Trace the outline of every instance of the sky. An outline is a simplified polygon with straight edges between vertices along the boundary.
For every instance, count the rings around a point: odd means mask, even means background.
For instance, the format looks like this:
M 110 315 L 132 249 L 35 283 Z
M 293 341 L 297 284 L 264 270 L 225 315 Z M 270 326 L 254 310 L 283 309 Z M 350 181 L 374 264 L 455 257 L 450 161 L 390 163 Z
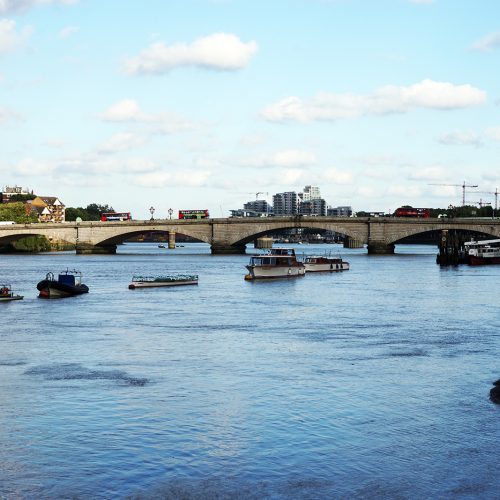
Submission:
M 257 197 L 271 200 L 274 192 L 301 191 L 307 185 L 317 185 L 329 206 L 351 205 L 355 211 L 394 211 L 398 206 L 439 207 L 461 204 L 463 182 L 479 187 L 466 189 L 468 203 L 495 202 L 492 194 L 500 183 L 500 1 L 489 0 L 0 0 L 0 186 L 23 186 L 42 196 L 57 196 L 68 206 L 85 206 L 91 203 L 110 204 L 118 211 L 130 211 L 135 219 L 150 218 L 149 207 L 155 207 L 155 217 L 168 217 L 168 209 L 209 209 L 212 217 L 221 217 Z

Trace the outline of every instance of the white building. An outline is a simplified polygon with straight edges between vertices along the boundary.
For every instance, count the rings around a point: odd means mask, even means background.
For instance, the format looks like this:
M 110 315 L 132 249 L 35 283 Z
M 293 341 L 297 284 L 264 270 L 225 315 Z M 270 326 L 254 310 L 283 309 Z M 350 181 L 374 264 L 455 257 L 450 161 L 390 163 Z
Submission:
M 304 187 L 303 193 L 300 194 L 302 201 L 309 201 L 317 199 L 321 199 L 320 188 L 316 186 L 314 186 L 308 185 Z

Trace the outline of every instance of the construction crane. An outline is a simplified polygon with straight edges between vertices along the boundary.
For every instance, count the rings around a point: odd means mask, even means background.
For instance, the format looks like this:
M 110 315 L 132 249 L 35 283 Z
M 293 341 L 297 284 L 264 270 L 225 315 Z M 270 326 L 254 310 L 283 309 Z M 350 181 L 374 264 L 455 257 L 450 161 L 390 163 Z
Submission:
M 257 201 L 259 199 L 259 195 L 263 194 L 267 196 L 270 194 L 267 192 L 251 192 L 253 193 L 248 192 L 244 194 L 255 194 L 256 198 Z
M 465 206 L 465 202 L 466 200 L 465 198 L 466 188 L 476 188 L 479 186 L 477 185 L 467 185 L 465 181 L 461 185 L 455 184 L 429 184 L 427 185 L 440 186 L 457 187 L 461 187 L 462 189 L 462 206 Z
M 478 208 L 482 208 L 486 206 L 491 206 L 491 202 L 486 202 L 481 199 L 478 201 L 469 201 L 470 204 L 476 204 L 480 207 Z
M 495 204 L 493 216 L 494 218 L 495 214 L 495 213 L 498 209 L 498 188 L 496 188 L 494 192 L 476 192 L 479 194 L 493 194 L 495 197 Z

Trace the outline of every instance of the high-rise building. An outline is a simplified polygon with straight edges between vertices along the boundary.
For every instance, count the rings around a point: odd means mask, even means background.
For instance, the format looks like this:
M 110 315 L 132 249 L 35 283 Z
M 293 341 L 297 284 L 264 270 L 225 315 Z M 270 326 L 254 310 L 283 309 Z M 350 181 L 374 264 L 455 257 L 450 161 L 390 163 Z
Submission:
M 341 206 L 337 207 L 328 207 L 327 214 L 328 216 L 337 217 L 351 217 L 353 212 L 352 211 L 352 207 L 350 206 Z
M 297 215 L 300 201 L 297 193 L 295 191 L 291 192 L 278 193 L 273 196 L 273 211 L 275 216 Z
M 265 215 L 269 215 L 272 211 L 272 207 L 268 204 L 266 200 L 254 200 L 256 201 L 251 201 L 244 204 L 243 208 L 247 211 L 255 213 L 257 217 L 258 216 Z
M 326 200 L 319 198 L 321 199 L 314 199 L 306 201 L 302 201 L 302 203 L 300 203 L 299 212 L 300 215 L 313 216 L 325 216 L 327 213 L 327 209 Z

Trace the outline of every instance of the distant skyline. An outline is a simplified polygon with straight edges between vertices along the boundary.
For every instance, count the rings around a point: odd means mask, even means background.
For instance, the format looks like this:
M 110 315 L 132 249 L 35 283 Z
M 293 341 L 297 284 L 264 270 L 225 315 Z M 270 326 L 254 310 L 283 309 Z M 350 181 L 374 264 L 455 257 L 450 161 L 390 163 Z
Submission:
M 323 197 L 333 206 L 352 205 L 354 210 L 391 211 L 402 205 L 438 207 L 461 204 L 462 188 L 429 184 L 479 184 L 478 193 L 467 193 L 467 202 L 494 201 L 493 191 L 500 186 L 500 2 L 493 0 L 166 0 L 0 0 L 0 184 L 26 186 L 41 195 L 57 195 L 67 206 L 84 206 L 94 202 L 112 205 L 117 211 L 132 211 L 134 218 L 149 218 L 149 207 L 155 206 L 155 217 L 168 217 L 168 210 L 208 208 L 213 216 L 225 216 L 262 192 L 271 204 L 274 192 L 301 191 L 305 185 L 319 185 Z

